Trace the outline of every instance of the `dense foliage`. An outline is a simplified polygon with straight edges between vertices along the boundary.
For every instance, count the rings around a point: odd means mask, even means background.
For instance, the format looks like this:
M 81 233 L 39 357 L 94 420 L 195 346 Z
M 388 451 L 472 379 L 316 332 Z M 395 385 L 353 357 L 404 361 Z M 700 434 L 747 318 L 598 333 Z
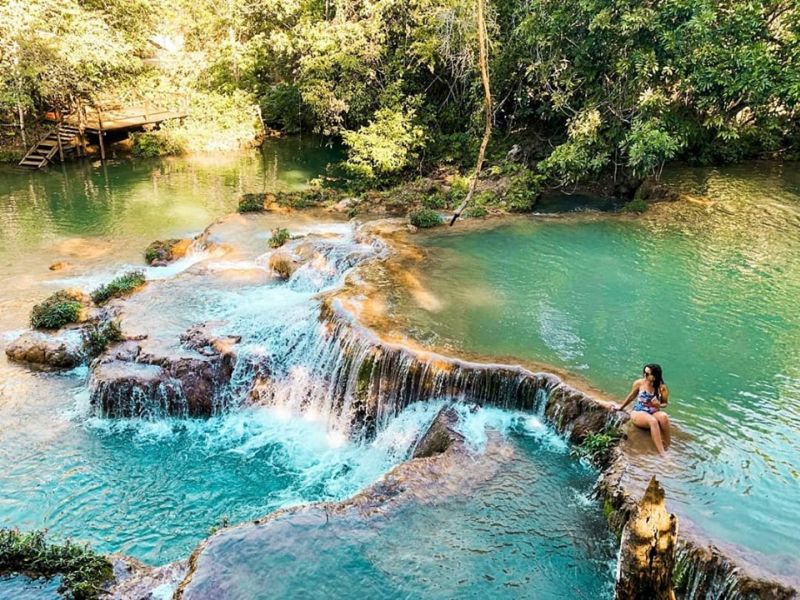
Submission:
M 94 552 L 87 546 L 73 543 L 68 540 L 61 544 L 47 542 L 44 531 L 35 531 L 24 533 L 10 529 L 0 529 L 0 575 L 21 573 L 35 578 L 61 576 L 61 591 L 77 600 L 99 598 L 103 593 L 102 586 L 112 578 L 112 565 L 105 557 Z
M 480 130 L 481 89 L 476 66 L 475 0 L 197 0 L 58 0 L 10 0 L 0 8 L 0 119 L 9 123 L 75 97 L 93 98 L 109 90 L 124 98 L 133 88 L 163 105 L 178 100 L 191 117 L 183 124 L 172 123 L 156 135 L 169 139 L 158 143 L 148 134 L 136 140 L 142 155 L 198 149 L 223 149 L 252 142 L 260 134 L 259 123 L 290 133 L 308 129 L 341 137 L 350 152 L 346 166 L 350 176 L 371 186 L 448 161 L 464 168 L 474 162 Z M 756 157 L 798 157 L 800 93 L 800 7 L 790 0 L 489 0 L 490 76 L 495 100 L 495 141 L 489 156 L 496 164 L 513 142 L 522 146 L 522 161 L 535 168 L 525 188 L 569 187 L 588 180 L 612 180 L 616 188 L 629 188 L 646 176 L 658 175 L 665 162 L 679 158 L 708 163 Z M 177 47 L 156 52 L 147 41 L 156 31 Z M 521 211 L 531 204 L 523 193 L 515 202 Z

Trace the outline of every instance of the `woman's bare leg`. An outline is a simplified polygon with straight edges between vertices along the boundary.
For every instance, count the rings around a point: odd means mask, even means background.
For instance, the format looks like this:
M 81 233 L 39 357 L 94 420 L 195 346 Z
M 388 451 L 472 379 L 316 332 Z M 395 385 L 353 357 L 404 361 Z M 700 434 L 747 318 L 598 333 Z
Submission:
M 631 414 L 631 419 L 636 426 L 643 429 L 649 429 L 654 443 L 659 453 L 663 454 L 665 453 L 664 448 L 662 443 L 660 427 L 659 423 L 655 417 L 643 411 L 633 411 Z
M 669 418 L 667 414 L 662 411 L 658 411 L 653 415 L 656 419 L 660 427 L 661 433 L 663 437 L 665 447 L 668 447 L 671 443 L 671 430 Z

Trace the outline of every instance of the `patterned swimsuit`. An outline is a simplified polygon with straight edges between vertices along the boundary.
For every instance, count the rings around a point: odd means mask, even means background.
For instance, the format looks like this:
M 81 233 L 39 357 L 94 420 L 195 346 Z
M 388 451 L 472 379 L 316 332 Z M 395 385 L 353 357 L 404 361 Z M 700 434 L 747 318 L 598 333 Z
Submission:
M 659 411 L 659 409 L 651 404 L 651 401 L 655 398 L 655 394 L 650 393 L 644 390 L 640 390 L 637 400 L 633 408 L 634 411 L 639 411 L 646 412 L 649 414 L 653 414 Z

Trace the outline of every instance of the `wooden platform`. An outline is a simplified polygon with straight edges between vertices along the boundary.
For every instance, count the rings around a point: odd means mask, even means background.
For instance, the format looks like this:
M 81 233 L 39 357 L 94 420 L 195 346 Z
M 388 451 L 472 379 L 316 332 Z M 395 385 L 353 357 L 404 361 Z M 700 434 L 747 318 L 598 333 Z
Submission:
M 152 125 L 157 125 L 167 120 L 180 119 L 186 117 L 187 113 L 150 108 L 142 106 L 137 106 L 105 111 L 86 110 L 86 118 L 82 128 L 89 133 L 97 134 L 102 131 L 129 130 L 142 129 Z M 78 115 L 74 114 L 65 117 L 64 122 L 70 125 L 79 126 L 81 125 Z

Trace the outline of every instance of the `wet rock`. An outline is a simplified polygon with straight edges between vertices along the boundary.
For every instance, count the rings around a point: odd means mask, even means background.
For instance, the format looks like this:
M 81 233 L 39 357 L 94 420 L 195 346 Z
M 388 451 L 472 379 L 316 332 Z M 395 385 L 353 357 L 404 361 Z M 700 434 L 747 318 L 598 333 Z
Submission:
M 277 251 L 270 256 L 268 266 L 274 272 L 276 276 L 282 279 L 288 279 L 299 267 L 301 263 L 295 255 L 288 251 Z
M 172 563 L 159 567 L 150 567 L 130 557 L 114 555 L 108 556 L 112 563 L 114 581 L 111 587 L 105 591 L 104 597 L 116 600 L 158 600 L 171 598 L 180 581 L 185 577 L 187 570 L 187 563 L 183 561 Z
M 9 345 L 5 350 L 7 357 L 15 361 L 57 368 L 72 368 L 80 364 L 85 358 L 83 337 L 79 329 L 63 329 L 54 333 L 35 331 L 30 331 L 23 334 Z
M 336 203 L 329 208 L 332 212 L 346 213 L 352 208 L 356 207 L 361 201 L 357 198 L 349 197 L 341 200 Z
M 445 407 L 438 414 L 427 431 L 420 439 L 417 444 L 412 456 L 414 458 L 425 458 L 446 452 L 449 449 L 455 444 L 464 444 L 464 436 L 456 430 L 459 418 L 458 413 L 451 407 Z
M 615 595 L 615 600 L 670 600 L 674 598 L 672 579 L 677 538 L 677 518 L 666 511 L 664 490 L 653 476 L 644 495 L 625 526 L 622 535 Z
M 179 259 L 184 257 L 193 243 L 193 239 L 170 239 L 166 240 L 157 240 L 148 245 L 145 251 L 145 259 L 148 264 L 152 266 L 164 266 Z
M 186 417 L 208 417 L 223 405 L 236 361 L 236 345 L 240 339 L 236 337 L 219 337 L 212 334 L 208 324 L 191 327 L 181 338 L 183 347 L 177 348 L 153 342 L 126 342 L 115 346 L 93 363 L 90 390 L 91 403 L 104 415 L 111 417 L 160 417 L 171 415 Z

